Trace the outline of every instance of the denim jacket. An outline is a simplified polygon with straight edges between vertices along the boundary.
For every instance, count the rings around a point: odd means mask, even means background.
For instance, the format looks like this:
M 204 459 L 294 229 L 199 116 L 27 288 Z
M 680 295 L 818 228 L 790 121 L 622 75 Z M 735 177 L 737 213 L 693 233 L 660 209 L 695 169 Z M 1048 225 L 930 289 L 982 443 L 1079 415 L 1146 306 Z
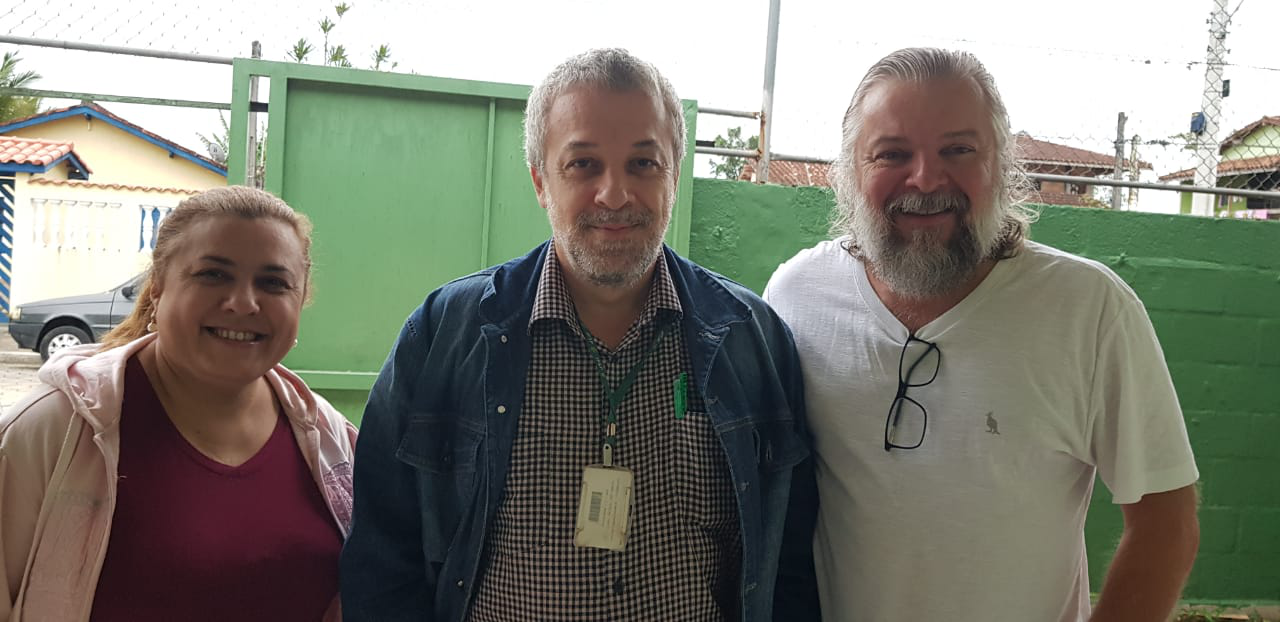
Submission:
M 540 274 L 549 246 L 546 242 L 525 256 L 449 283 L 434 292 L 409 316 L 369 396 L 356 449 L 354 518 L 341 560 L 341 591 L 344 617 L 349 621 L 464 621 L 481 568 L 485 539 L 501 502 L 533 347 L 527 328 Z M 664 246 L 664 258 L 685 311 L 682 323 L 696 382 L 726 455 L 736 494 L 742 540 L 741 609 L 744 622 L 818 619 L 818 606 L 811 545 L 817 500 L 804 413 L 801 369 L 790 331 L 763 301 L 744 287 L 691 263 Z

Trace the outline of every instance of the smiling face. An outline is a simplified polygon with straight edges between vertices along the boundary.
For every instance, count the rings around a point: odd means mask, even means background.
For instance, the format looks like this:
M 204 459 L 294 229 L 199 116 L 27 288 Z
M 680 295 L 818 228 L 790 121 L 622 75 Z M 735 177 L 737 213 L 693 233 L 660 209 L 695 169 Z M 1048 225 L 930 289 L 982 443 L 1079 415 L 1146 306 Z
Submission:
M 877 276 L 899 294 L 919 298 L 934 296 L 964 285 L 979 263 L 988 258 L 998 242 L 1001 220 L 994 207 L 995 189 L 999 167 L 991 114 L 975 83 L 966 79 L 942 79 L 920 82 L 888 80 L 872 88 L 863 103 L 863 127 L 854 144 L 853 162 L 858 188 L 852 223 L 858 244 Z
M 673 207 L 678 172 L 673 161 L 672 129 L 659 99 L 640 91 L 616 91 L 582 86 L 562 93 L 548 110 L 544 170 L 530 169 L 540 204 L 547 210 L 561 265 L 575 276 L 601 287 L 626 287 L 634 284 L 655 265 Z
M 290 225 L 268 218 L 249 219 L 233 216 L 217 216 L 193 222 L 182 235 L 180 247 L 171 258 L 152 295 L 156 303 L 156 355 L 172 369 L 193 380 L 232 387 L 251 383 L 278 363 L 294 344 L 307 284 L 307 275 L 302 243 Z

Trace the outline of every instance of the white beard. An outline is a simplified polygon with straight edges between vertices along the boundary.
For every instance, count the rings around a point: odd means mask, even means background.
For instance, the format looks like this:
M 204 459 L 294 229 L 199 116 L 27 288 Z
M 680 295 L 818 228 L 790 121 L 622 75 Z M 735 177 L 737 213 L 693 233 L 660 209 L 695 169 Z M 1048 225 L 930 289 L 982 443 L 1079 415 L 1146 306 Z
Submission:
M 984 260 L 991 257 L 999 241 L 1002 219 L 994 208 L 975 213 L 967 197 L 960 194 L 935 193 L 926 195 L 916 193 L 895 198 L 882 210 L 875 208 L 859 193 L 856 198 L 857 204 L 852 207 L 851 231 L 862 258 L 879 279 L 898 295 L 914 299 L 926 299 L 946 294 L 966 284 Z M 905 237 L 893 227 L 892 216 L 901 213 L 935 213 L 942 209 L 952 209 L 957 220 L 957 226 L 949 240 L 944 240 L 936 230 L 918 230 Z

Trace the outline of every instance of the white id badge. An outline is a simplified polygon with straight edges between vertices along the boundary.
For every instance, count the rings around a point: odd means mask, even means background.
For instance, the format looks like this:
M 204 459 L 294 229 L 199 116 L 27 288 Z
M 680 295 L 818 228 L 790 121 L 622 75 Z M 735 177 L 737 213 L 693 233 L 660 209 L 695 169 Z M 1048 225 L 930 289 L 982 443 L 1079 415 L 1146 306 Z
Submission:
M 624 550 L 628 538 L 633 479 L 632 471 L 624 468 L 593 465 L 584 468 L 580 501 L 576 521 L 574 543 L 577 547 L 588 547 L 619 551 Z

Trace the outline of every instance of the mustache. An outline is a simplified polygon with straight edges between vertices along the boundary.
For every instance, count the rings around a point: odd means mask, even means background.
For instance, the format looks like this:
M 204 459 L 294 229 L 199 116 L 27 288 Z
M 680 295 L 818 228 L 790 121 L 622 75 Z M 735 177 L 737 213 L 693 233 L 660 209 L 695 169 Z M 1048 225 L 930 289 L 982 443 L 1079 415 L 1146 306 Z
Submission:
M 589 227 L 605 225 L 644 226 L 649 224 L 652 220 L 652 216 L 643 210 L 636 208 L 627 208 L 618 210 L 611 210 L 603 209 L 582 213 L 577 220 L 578 227 Z
M 970 210 L 970 202 L 968 197 L 961 193 L 953 192 L 937 192 L 933 193 L 909 193 L 895 198 L 886 204 L 885 210 L 888 215 L 905 214 L 933 214 L 948 210 L 953 210 L 963 214 Z

